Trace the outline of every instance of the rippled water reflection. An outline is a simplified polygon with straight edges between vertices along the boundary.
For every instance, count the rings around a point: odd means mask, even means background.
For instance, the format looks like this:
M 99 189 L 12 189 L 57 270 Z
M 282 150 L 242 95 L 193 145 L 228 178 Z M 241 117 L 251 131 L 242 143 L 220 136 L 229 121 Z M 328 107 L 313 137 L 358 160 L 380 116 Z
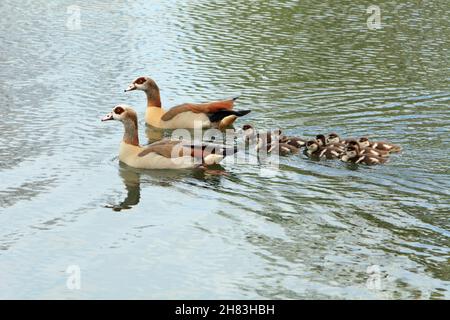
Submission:
M 8 0 L 2 2 L 0 92 L 4 107 L 0 109 L 0 298 L 443 298 L 450 299 L 449 148 L 449 25 L 445 1 L 403 4 L 392 1 L 380 1 L 383 29 L 368 31 L 366 6 L 343 0 L 338 7 L 331 1 L 181 1 L 114 1 L 108 5 L 96 0 L 81 5 L 81 30 L 66 28 L 70 1 L 28 1 L 20 6 Z M 393 157 L 388 165 L 376 167 L 352 167 L 336 162 L 314 162 L 301 156 L 282 159 L 280 171 L 268 170 L 251 164 L 224 165 L 224 175 L 194 170 L 150 172 L 130 169 L 117 163 L 117 148 L 123 132 L 119 126 L 101 124 L 98 118 L 118 103 L 129 103 L 140 112 L 141 139 L 160 137 L 162 132 L 143 129 L 144 97 L 138 93 L 123 94 L 123 89 L 135 76 L 151 75 L 162 88 L 163 105 L 169 106 L 188 101 L 202 101 L 242 94 L 238 108 L 254 110 L 246 120 L 261 128 L 281 127 L 290 134 L 307 135 L 331 131 L 353 136 L 366 134 L 403 145 L 405 151 Z M 82 274 L 82 290 L 73 291 L 66 289 L 67 266 L 79 264 Z M 371 285 L 373 264 L 379 267 L 380 287 Z

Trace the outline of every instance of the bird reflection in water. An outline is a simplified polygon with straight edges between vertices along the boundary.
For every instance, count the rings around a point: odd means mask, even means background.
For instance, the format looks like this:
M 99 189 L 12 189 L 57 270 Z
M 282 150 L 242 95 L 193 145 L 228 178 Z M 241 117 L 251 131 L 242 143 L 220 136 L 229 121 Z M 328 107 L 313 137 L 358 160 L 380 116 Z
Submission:
M 202 168 L 182 170 L 145 170 L 132 168 L 120 162 L 119 165 L 119 174 L 125 186 L 127 193 L 125 199 L 118 204 L 112 204 L 104 206 L 110 208 L 114 211 L 119 212 L 130 209 L 139 204 L 141 196 L 141 184 L 156 185 L 164 187 L 168 187 L 181 182 L 202 187 L 209 187 L 216 188 L 220 186 L 222 177 L 230 175 L 219 165 L 211 166 L 207 168 Z
M 140 174 L 137 170 L 133 170 L 133 168 L 131 168 L 122 163 L 119 163 L 119 174 L 123 181 L 127 192 L 126 198 L 123 201 L 116 205 L 107 205 L 106 207 L 110 208 L 117 212 L 130 209 L 134 206 L 138 204 L 140 200 Z
M 150 144 L 160 140 L 167 137 L 164 136 L 164 131 L 159 128 L 152 127 L 148 125 L 146 125 L 145 128 L 145 133 L 148 141 L 147 144 Z

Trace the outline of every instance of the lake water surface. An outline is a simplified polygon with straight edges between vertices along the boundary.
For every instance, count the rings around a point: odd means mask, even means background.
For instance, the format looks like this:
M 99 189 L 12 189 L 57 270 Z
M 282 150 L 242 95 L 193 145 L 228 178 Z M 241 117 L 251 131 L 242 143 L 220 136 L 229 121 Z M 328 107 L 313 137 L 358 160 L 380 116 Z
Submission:
M 0 298 L 55 299 L 107 298 L 194 299 L 236 298 L 413 299 L 450 299 L 450 108 L 450 26 L 447 1 L 376 1 L 381 9 L 381 29 L 370 30 L 367 25 L 367 2 L 341 1 L 291 1 L 203 0 L 82 2 L 2 0 L 1 13 L 0 98 Z M 307 136 L 334 131 L 344 136 L 366 135 L 400 144 L 405 150 L 380 167 L 353 167 L 334 161 L 311 161 L 301 155 L 281 159 L 279 171 L 249 163 L 222 165 L 226 174 L 217 175 L 199 170 L 165 171 L 138 171 L 119 164 L 117 155 L 123 127 L 117 123 L 100 123 L 99 118 L 119 103 L 128 103 L 138 111 L 141 143 L 169 133 L 146 129 L 143 119 L 145 98 L 142 92 L 123 93 L 130 81 L 146 74 L 159 83 L 164 106 L 213 100 L 241 94 L 236 108 L 253 110 L 238 125 L 249 122 L 262 129 L 280 127 L 288 134 Z M 81 273 L 81 290 L 67 288 L 68 266 L 79 266 Z M 74 17 L 80 8 L 80 28 Z

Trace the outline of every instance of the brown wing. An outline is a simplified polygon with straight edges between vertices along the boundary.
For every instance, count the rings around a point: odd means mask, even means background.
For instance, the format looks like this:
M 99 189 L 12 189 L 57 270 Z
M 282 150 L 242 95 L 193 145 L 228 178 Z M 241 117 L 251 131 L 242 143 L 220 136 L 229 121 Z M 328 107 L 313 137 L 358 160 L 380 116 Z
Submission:
M 196 113 L 213 113 L 222 110 L 231 110 L 233 107 L 235 99 L 231 99 L 229 100 L 217 101 L 206 103 L 197 104 L 193 104 L 187 103 L 176 106 L 167 111 L 161 118 L 163 121 L 167 121 L 171 119 L 177 115 L 184 112 L 190 111 Z
M 143 157 L 151 153 L 157 153 L 164 157 L 168 158 L 185 156 L 189 156 L 199 158 L 203 158 L 210 154 L 217 154 L 228 155 L 237 152 L 237 148 L 226 147 L 222 145 L 209 143 L 189 143 L 185 141 L 169 140 L 163 140 L 154 143 L 150 145 L 138 154 L 139 157 Z
M 183 154 L 183 145 L 179 142 L 181 141 L 172 140 L 174 141 L 169 140 L 165 140 L 157 142 L 156 142 L 150 145 L 137 155 L 140 157 L 144 157 L 150 153 L 157 153 L 164 157 L 169 158 L 173 157 L 171 156 L 173 155 L 182 156 Z

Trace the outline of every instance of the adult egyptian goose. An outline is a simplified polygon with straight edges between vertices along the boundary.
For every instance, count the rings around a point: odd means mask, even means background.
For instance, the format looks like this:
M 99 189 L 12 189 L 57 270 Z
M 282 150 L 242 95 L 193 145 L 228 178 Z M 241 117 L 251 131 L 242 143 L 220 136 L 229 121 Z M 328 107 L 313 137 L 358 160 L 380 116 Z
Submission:
M 216 128 L 223 129 L 231 125 L 237 118 L 248 114 L 251 110 L 234 111 L 233 108 L 234 102 L 237 98 L 227 100 L 196 104 L 188 103 L 183 104 L 173 107 L 166 112 L 162 107 L 160 96 L 160 91 L 155 81 L 148 77 L 139 77 L 132 82 L 125 91 L 141 90 L 145 92 L 147 97 L 147 106 L 145 116 L 146 123 L 152 126 L 159 128 L 173 129 L 180 128 L 196 128 L 194 127 L 208 128 L 212 127 Z
M 219 163 L 225 156 L 233 154 L 237 151 L 236 148 L 226 147 L 222 145 L 205 143 L 194 144 L 189 142 L 178 140 L 162 140 L 143 147 L 139 145 L 137 116 L 135 111 L 131 107 L 124 105 L 118 105 L 108 114 L 101 121 L 117 120 L 123 123 L 125 131 L 119 150 L 119 160 L 132 167 L 144 169 L 178 169 L 199 167 L 203 165 L 211 165 Z

